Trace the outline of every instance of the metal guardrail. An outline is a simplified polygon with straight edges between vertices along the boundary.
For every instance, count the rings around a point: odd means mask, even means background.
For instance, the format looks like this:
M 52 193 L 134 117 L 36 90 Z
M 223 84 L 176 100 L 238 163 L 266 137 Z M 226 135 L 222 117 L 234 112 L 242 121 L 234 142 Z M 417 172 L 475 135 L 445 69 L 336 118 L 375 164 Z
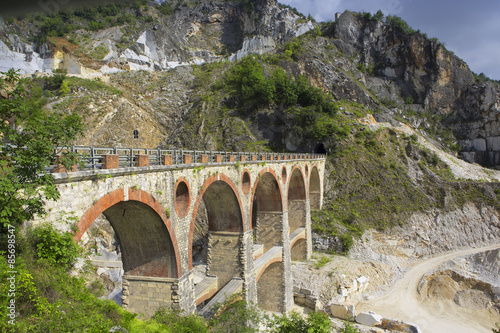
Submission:
M 71 151 L 77 155 L 78 159 L 78 170 L 95 170 L 102 169 L 104 165 L 104 157 L 107 155 L 118 155 L 119 163 L 119 168 L 128 167 L 134 167 L 138 166 L 137 155 L 149 155 L 149 166 L 162 165 L 162 156 L 171 156 L 171 165 L 180 165 L 184 164 L 186 154 L 191 156 L 191 163 L 203 163 L 202 156 L 207 156 L 207 163 L 226 163 L 231 162 L 238 163 L 243 155 L 246 161 L 252 161 L 252 156 L 255 156 L 256 161 L 262 162 L 275 160 L 297 160 L 325 158 L 327 156 L 319 154 L 290 153 L 254 152 L 239 152 L 207 151 L 189 150 L 161 149 L 102 147 L 76 146 L 70 147 L 55 147 L 54 152 L 60 153 L 66 151 Z M 51 166 L 51 171 L 54 170 L 55 166 Z M 216 159 L 219 158 L 220 162 Z

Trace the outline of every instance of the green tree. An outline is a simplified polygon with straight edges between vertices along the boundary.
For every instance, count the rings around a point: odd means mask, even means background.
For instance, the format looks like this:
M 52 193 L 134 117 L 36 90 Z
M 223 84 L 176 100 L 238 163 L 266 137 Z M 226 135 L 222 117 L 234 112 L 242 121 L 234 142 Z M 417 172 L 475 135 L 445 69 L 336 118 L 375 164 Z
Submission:
M 64 80 L 61 85 L 59 92 L 60 97 L 61 96 L 64 96 L 68 94 L 71 90 L 70 89 L 67 81 L 65 80 Z
M 0 99 L 0 134 L 1 138 L 0 155 L 0 251 L 4 248 L 9 224 L 15 227 L 26 221 L 30 221 L 36 214 L 41 215 L 45 213 L 44 205 L 46 200 L 55 200 L 59 199 L 59 193 L 48 170 L 49 166 L 54 162 L 56 153 L 61 153 L 61 158 L 68 167 L 75 162 L 74 156 L 67 152 L 55 152 L 54 146 L 69 146 L 70 142 L 83 130 L 79 116 L 73 115 L 64 115 L 46 112 L 26 90 L 26 81 L 20 79 L 18 74 L 12 69 L 0 76 L 0 89 L 2 93 Z

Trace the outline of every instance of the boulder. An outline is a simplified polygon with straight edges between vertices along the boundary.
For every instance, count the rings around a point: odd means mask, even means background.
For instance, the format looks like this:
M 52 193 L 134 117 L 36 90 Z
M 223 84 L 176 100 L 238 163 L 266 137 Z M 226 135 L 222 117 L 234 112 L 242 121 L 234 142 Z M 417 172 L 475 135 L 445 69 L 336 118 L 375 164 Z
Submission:
M 330 306 L 331 316 L 337 318 L 345 320 L 351 320 L 355 318 L 356 314 L 354 305 L 349 305 L 345 304 L 345 305 L 338 304 L 332 303 L 334 304 L 330 304 Z
M 356 322 L 363 325 L 367 326 L 371 326 L 380 325 L 382 320 L 382 316 L 371 311 L 369 312 L 363 312 L 357 315 L 356 318 Z

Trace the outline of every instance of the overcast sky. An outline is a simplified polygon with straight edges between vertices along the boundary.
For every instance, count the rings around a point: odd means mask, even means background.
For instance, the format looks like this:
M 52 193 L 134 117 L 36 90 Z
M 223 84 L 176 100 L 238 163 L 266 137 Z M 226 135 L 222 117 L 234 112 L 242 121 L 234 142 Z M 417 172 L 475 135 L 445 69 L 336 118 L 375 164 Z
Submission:
M 415 30 L 420 30 L 430 37 L 437 37 L 450 50 L 465 61 L 474 72 L 478 74 L 482 72 L 489 77 L 496 80 L 500 80 L 500 0 L 487 0 L 473 1 L 457 0 L 453 1 L 449 0 L 277 0 L 281 3 L 290 5 L 306 15 L 310 14 L 318 21 L 324 21 L 333 20 L 335 12 L 342 12 L 346 10 L 357 11 L 364 11 L 374 13 L 380 9 L 386 14 L 401 16 Z

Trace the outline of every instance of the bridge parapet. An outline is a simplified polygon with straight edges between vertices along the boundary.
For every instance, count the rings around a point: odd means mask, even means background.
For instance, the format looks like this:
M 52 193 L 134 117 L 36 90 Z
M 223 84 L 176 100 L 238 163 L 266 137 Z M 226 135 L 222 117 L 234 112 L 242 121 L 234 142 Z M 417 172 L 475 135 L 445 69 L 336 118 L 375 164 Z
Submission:
M 58 152 L 66 151 L 70 151 L 76 154 L 78 159 L 78 165 L 73 167 L 71 171 L 77 171 L 107 169 L 169 165 L 204 164 L 218 163 L 259 162 L 287 161 L 298 160 L 325 159 L 327 155 L 300 153 L 246 152 L 205 151 L 191 150 L 184 150 L 133 148 L 73 146 L 74 147 L 58 147 L 54 150 Z M 57 164 L 50 167 L 51 173 L 63 173 L 68 171 Z

